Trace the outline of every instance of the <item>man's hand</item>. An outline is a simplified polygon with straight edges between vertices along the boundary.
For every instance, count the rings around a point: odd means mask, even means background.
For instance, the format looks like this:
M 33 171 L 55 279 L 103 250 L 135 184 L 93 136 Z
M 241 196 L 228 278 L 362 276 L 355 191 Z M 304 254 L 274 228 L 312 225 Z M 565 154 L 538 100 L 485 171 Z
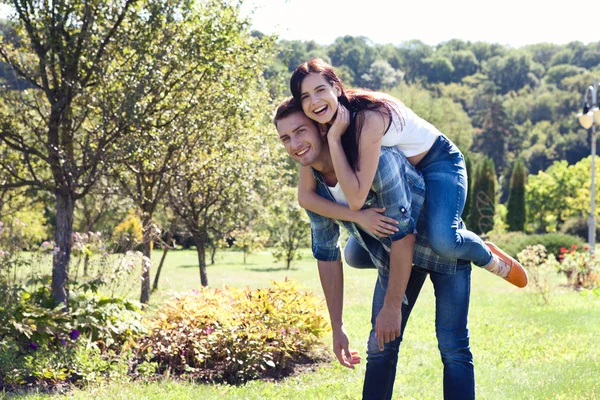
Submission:
M 402 315 L 401 308 L 392 307 L 384 304 L 376 319 L 376 326 L 375 324 L 376 335 L 378 342 L 379 350 L 384 351 L 384 344 L 392 341 L 400 336 L 401 329 Z
M 361 358 L 357 352 L 351 352 L 349 349 L 349 340 L 347 334 L 342 325 L 342 327 L 333 330 L 333 350 L 341 365 L 351 369 L 355 369 L 354 364 L 360 363 Z

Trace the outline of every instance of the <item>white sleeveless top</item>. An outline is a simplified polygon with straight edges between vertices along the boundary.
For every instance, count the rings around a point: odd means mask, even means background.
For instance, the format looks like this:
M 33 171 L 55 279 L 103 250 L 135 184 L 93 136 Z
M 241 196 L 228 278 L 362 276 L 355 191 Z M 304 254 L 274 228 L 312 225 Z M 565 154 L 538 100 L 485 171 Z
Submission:
M 339 181 L 334 187 L 328 186 L 329 190 L 333 197 L 336 202 L 336 203 L 348 206 L 348 202 L 346 197 L 342 190 L 341 185 L 340 187 Z
M 403 152 L 406 157 L 414 156 L 429 150 L 437 138 L 441 133 L 431 124 L 418 116 L 409 108 L 400 103 L 398 107 L 402 112 L 404 119 L 403 124 L 395 111 L 392 111 L 392 119 L 387 131 L 383 137 L 381 145 L 389 147 L 396 146 Z

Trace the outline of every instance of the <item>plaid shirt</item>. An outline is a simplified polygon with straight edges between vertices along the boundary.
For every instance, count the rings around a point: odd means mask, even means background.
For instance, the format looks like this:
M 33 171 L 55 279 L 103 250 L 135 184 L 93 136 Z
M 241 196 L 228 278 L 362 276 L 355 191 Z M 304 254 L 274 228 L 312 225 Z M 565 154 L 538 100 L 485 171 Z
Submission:
M 389 273 L 389 257 L 392 241 L 400 240 L 408 234 L 417 233 L 413 259 L 413 265 L 432 271 L 451 274 L 455 273 L 457 263 L 469 263 L 463 260 L 448 259 L 437 256 L 429 246 L 426 231 L 426 212 L 421 212 L 424 207 L 425 185 L 420 172 L 413 167 L 396 147 L 382 147 L 378 166 L 371 189 L 363 208 L 374 207 L 385 207 L 387 216 L 399 221 L 399 231 L 388 237 L 380 238 L 360 229 L 355 223 L 327 218 L 306 210 L 311 220 L 312 242 L 312 249 L 315 259 L 323 261 L 335 261 L 341 259 L 339 240 L 339 226 L 344 226 L 359 244 L 369 252 L 371 259 L 380 272 Z M 317 185 L 317 193 L 331 201 L 335 201 L 320 173 L 313 170 Z M 461 221 L 461 228 L 465 228 Z

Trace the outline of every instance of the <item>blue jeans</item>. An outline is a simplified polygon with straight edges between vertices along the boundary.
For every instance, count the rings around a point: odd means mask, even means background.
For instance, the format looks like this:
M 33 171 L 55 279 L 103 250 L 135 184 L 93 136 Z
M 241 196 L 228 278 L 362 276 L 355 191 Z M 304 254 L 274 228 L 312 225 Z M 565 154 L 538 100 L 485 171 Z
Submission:
M 462 213 L 465 206 L 468 182 L 464 158 L 459 149 L 445 136 L 441 135 L 437 139 L 426 155 L 416 166 L 422 173 L 426 187 L 425 209 L 427 214 L 427 232 L 430 246 L 438 255 L 448 258 L 472 261 L 476 266 L 485 266 L 492 260 L 492 253 L 479 236 L 472 232 L 465 229 L 458 229 Z
M 383 351 L 379 351 L 375 330 L 375 320 L 383 305 L 389 277 L 380 274 L 376 283 L 373 297 L 371 322 L 372 326 L 368 342 L 366 374 L 363 389 L 363 399 L 388 400 L 392 398 L 399 348 L 408 319 L 428 273 L 433 284 L 436 300 L 436 334 L 444 370 L 443 376 L 444 400 L 456 399 L 467 400 L 475 398 L 475 383 L 473 358 L 469 344 L 468 316 L 471 269 L 470 265 L 459 264 L 455 274 L 437 273 L 413 266 L 405 293 L 408 303 L 402 305 L 402 315 L 401 336 L 394 341 L 385 344 Z M 350 239 L 344 251 L 347 265 L 366 268 L 375 268 L 366 252 L 354 240 Z

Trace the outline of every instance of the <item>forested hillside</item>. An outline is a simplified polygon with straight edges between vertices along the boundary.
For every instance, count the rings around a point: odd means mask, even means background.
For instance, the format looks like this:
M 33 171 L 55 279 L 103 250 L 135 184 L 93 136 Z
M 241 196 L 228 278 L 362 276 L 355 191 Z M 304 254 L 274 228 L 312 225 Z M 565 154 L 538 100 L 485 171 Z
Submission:
M 465 153 L 476 160 L 484 154 L 493 160 L 502 188 L 501 202 L 506 201 L 512 167 L 518 158 L 522 158 L 530 174 L 547 169 L 555 160 L 565 160 L 572 165 L 590 154 L 589 133 L 578 125 L 575 116 L 581 109 L 584 90 L 600 73 L 600 42 L 586 44 L 575 42 L 564 45 L 545 43 L 531 45 L 516 49 L 490 43 L 453 40 L 432 47 L 419 41 L 404 42 L 398 45 L 373 43 L 366 37 L 343 36 L 336 39 L 334 43 L 324 46 L 311 41 L 279 41 L 279 51 L 267 73 L 268 77 L 277 79 L 278 84 L 272 83 L 272 91 L 279 90 L 281 96 L 289 94 L 287 84 L 290 74 L 297 65 L 313 57 L 322 57 L 336 67 L 346 86 L 363 87 L 392 93 L 454 140 Z

